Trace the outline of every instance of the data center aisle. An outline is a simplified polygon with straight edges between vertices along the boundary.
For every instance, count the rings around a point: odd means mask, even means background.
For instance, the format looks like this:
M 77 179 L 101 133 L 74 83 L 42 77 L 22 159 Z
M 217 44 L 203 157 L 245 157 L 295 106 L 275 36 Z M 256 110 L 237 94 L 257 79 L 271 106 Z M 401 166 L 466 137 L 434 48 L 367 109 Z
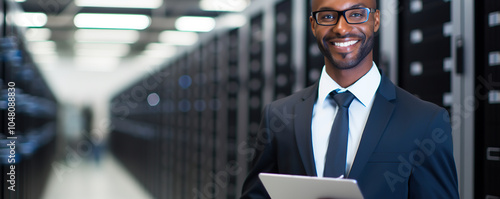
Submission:
M 116 159 L 111 154 L 103 154 L 102 159 L 99 165 L 95 164 L 95 162 L 89 161 L 83 162 L 75 167 L 71 172 L 64 173 L 61 179 L 52 171 L 48 184 L 44 193 L 42 199 L 121 199 L 125 198 L 142 199 L 148 199 L 152 198 L 134 179 Z

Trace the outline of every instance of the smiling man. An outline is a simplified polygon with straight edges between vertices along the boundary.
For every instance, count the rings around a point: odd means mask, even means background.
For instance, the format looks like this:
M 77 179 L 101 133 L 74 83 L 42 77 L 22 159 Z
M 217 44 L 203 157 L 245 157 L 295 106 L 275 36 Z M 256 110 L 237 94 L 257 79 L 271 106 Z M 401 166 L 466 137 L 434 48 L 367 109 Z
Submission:
M 455 164 L 453 156 L 452 136 L 448 112 L 444 109 L 428 102 L 423 101 L 396 86 L 385 76 L 381 74 L 373 60 L 374 35 L 380 27 L 380 12 L 376 6 L 375 0 L 312 0 L 312 11 L 309 19 L 320 50 L 324 56 L 325 65 L 317 83 L 290 96 L 276 101 L 266 106 L 262 114 L 261 131 L 258 137 L 253 167 L 244 183 L 242 198 L 270 198 L 258 177 L 258 173 L 276 173 L 325 177 L 343 177 L 357 180 L 364 198 L 459 198 Z

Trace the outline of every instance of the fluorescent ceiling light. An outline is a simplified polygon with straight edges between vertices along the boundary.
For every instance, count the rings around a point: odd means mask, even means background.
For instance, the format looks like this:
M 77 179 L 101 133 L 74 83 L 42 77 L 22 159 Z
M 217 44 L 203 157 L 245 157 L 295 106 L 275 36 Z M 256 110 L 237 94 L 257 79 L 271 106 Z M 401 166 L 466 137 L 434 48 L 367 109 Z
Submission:
M 202 10 L 209 11 L 219 11 L 238 12 L 243 11 L 250 4 L 249 0 L 201 0 L 199 4 L 199 5 Z
M 114 30 L 84 29 L 80 29 L 75 32 L 75 38 L 77 42 L 88 43 L 134 43 L 139 40 L 140 34 L 137 30 Z
M 83 49 L 87 50 L 100 49 L 114 51 L 130 50 L 130 46 L 128 44 L 112 43 L 77 43 L 76 45 L 75 43 L 74 49 Z
M 185 16 L 177 19 L 175 23 L 175 26 L 177 30 L 183 31 L 204 32 L 208 32 L 214 29 L 215 25 L 215 21 L 213 18 L 209 17 L 201 17 L 189 16 Z
M 151 43 L 149 44 L 148 44 L 142 53 L 143 55 L 148 57 L 165 58 L 170 58 L 174 56 L 177 52 L 177 48 L 174 46 L 166 44 L 160 43 Z
M 75 16 L 74 21 L 75 26 L 79 28 L 92 28 L 115 29 L 129 29 L 142 30 L 147 28 L 151 24 L 151 20 L 149 16 L 144 15 L 128 14 L 102 14 L 84 13 L 80 13 Z
M 101 43 L 77 43 L 74 47 L 75 54 L 78 56 L 101 56 L 118 57 L 122 57 L 127 55 L 130 51 L 130 46 L 127 44 L 123 44 L 115 43 L 117 44 Z
M 47 15 L 43 13 L 37 12 L 23 12 L 25 13 L 19 12 L 21 13 L 16 14 L 14 19 L 16 24 L 23 27 L 43 27 L 47 22 Z
M 35 51 L 30 52 L 34 55 L 45 55 L 43 56 L 52 55 L 57 55 L 57 52 L 55 51 L 46 51 L 38 50 L 36 51 Z
M 28 48 L 31 53 L 36 54 L 42 54 L 46 55 L 57 54 L 56 51 L 56 45 L 54 41 L 43 41 L 39 42 L 32 42 L 28 43 Z
M 151 43 L 149 44 L 148 44 L 142 54 L 145 56 L 149 57 L 164 58 L 169 58 L 173 57 L 176 53 L 177 51 L 176 47 L 171 45 L 160 43 Z
M 174 46 L 162 43 L 149 43 L 145 48 L 146 50 L 161 51 L 175 51 L 176 49 L 176 47 Z
M 107 7 L 128 8 L 138 8 L 151 9 L 155 9 L 161 7 L 163 3 L 163 0 L 75 0 L 75 4 L 78 6 L 83 7 Z
M 172 45 L 189 46 L 194 44 L 198 42 L 198 37 L 197 33 L 191 32 L 171 31 L 164 31 L 160 33 L 159 37 L 159 41 L 166 44 Z
M 28 28 L 25 34 L 26 41 L 48 41 L 51 35 L 51 30 L 47 28 Z
M 243 15 L 239 14 L 227 14 L 219 18 L 218 23 L 220 26 L 221 27 L 233 28 L 237 28 L 241 27 L 247 23 L 247 17 Z
M 15 2 L 17 2 L 21 3 L 27 1 L 25 0 L 15 0 Z
M 120 63 L 120 58 L 114 57 L 102 57 L 82 56 L 78 56 L 74 58 L 74 62 L 78 70 L 87 71 L 93 71 L 102 72 L 111 71 L 118 67 Z

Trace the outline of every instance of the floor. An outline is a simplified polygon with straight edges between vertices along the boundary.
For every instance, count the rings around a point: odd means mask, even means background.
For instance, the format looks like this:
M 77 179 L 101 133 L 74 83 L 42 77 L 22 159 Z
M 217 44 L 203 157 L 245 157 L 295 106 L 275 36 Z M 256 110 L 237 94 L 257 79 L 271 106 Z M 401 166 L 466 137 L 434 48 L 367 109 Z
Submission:
M 61 165 L 55 165 L 59 169 L 53 169 L 47 186 L 44 192 L 42 199 L 122 199 L 126 198 L 137 199 L 149 199 L 153 197 L 144 190 L 112 155 L 108 154 L 104 154 L 99 165 L 91 161 L 85 161 L 77 162 L 69 167 Z

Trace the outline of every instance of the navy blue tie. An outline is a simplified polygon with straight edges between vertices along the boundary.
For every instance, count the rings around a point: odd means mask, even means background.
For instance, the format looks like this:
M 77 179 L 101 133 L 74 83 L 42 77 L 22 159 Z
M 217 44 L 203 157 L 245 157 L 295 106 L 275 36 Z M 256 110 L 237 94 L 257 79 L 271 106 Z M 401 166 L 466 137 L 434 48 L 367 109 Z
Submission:
M 341 93 L 337 93 L 337 91 L 332 91 L 330 94 L 338 105 L 338 110 L 333 123 L 330 135 L 328 147 L 326 155 L 326 160 L 324 172 L 324 177 L 340 177 L 341 175 L 345 175 L 346 160 L 347 148 L 349 121 L 348 116 L 348 109 L 352 101 L 355 97 L 351 92 L 347 91 Z

